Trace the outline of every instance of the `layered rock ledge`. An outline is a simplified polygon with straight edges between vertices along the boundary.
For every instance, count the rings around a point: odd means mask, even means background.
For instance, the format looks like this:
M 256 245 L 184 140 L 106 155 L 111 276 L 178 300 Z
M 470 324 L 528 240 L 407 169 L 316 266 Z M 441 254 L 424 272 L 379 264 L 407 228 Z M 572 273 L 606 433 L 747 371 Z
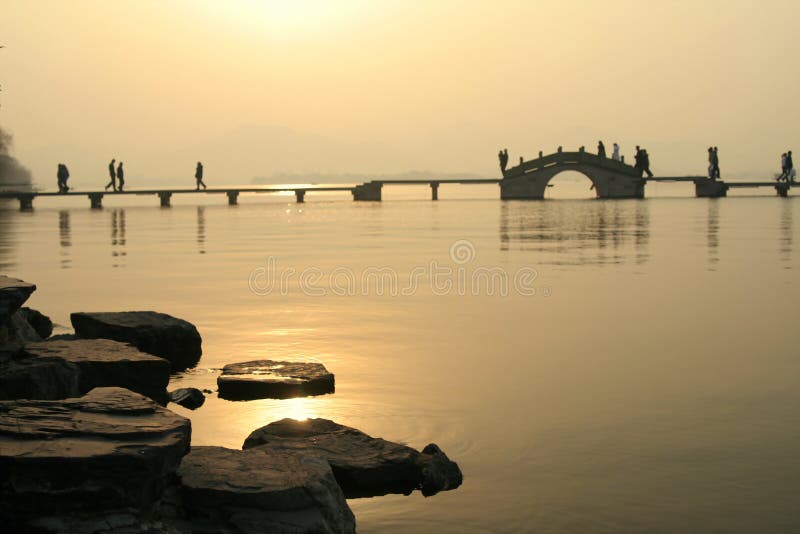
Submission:
M 137 392 L 161 403 L 166 403 L 166 387 L 169 380 L 170 366 L 167 360 L 141 352 L 131 345 L 105 339 L 77 339 L 73 340 L 58 340 L 28 343 L 21 349 L 0 360 L 0 399 L 15 399 L 20 398 L 53 400 L 79 396 L 96 387 L 110 386 L 121 387 Z
M 427 496 L 445 490 L 453 489 L 461 485 L 463 478 L 458 465 L 450 460 L 435 444 L 428 445 L 420 452 L 410 447 L 378 438 L 374 438 L 356 429 L 338 424 L 327 419 L 312 419 L 301 421 L 290 419 L 283 419 L 256 430 L 244 441 L 243 450 L 259 450 L 269 455 L 282 455 L 290 453 L 323 458 L 329 462 L 337 481 L 348 498 L 377 496 L 392 493 L 407 494 L 418 488 Z
M 10 531 L 28 531 L 52 516 L 102 512 L 114 509 L 146 510 L 160 497 L 170 478 L 189 448 L 191 429 L 189 420 L 168 411 L 143 396 L 121 388 L 97 388 L 80 398 L 57 401 L 32 400 L 0 401 L 0 519 Z
M 226 365 L 217 380 L 219 397 L 230 400 L 248 400 L 264 398 L 275 398 L 280 399 L 327 394 L 335 392 L 335 377 L 321 363 L 307 362 L 294 362 L 267 360 L 257 360 Z
M 171 364 L 173 371 L 179 371 L 196 365 L 202 353 L 202 339 L 195 326 L 184 320 L 162 313 L 150 311 L 129 311 L 125 312 L 101 312 L 95 313 L 77 312 L 71 314 L 71 321 L 77 336 L 83 338 L 101 338 L 130 343 L 142 351 L 167 359 Z

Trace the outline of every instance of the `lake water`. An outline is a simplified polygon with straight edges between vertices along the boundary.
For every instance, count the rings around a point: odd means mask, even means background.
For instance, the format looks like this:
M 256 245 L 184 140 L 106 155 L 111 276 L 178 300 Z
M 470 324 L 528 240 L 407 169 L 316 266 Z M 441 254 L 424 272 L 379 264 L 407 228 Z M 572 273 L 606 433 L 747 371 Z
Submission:
M 158 310 L 192 321 L 203 335 L 203 358 L 196 369 L 174 379 L 172 385 L 215 389 L 219 368 L 228 363 L 261 358 L 320 360 L 336 375 L 336 394 L 302 399 L 228 402 L 211 395 L 197 412 L 169 406 L 192 420 L 194 444 L 239 447 L 251 430 L 283 417 L 324 417 L 419 449 L 434 441 L 463 468 L 464 486 L 426 499 L 419 494 L 351 500 L 359 532 L 800 532 L 800 286 L 797 241 L 800 237 L 800 199 L 771 194 L 695 200 L 683 185 L 648 186 L 646 200 L 603 201 L 565 198 L 541 202 L 500 202 L 495 187 L 441 186 L 439 202 L 430 202 L 428 188 L 386 188 L 383 203 L 353 203 L 347 194 L 308 194 L 304 205 L 290 197 L 241 195 L 239 206 L 228 207 L 223 196 L 173 196 L 173 208 L 160 209 L 156 197 L 104 198 L 104 210 L 89 210 L 87 199 L 36 199 L 34 212 L 20 213 L 15 202 L 0 204 L 0 271 L 39 285 L 29 304 L 68 326 L 70 311 Z M 558 187 L 585 196 L 584 184 L 566 182 Z

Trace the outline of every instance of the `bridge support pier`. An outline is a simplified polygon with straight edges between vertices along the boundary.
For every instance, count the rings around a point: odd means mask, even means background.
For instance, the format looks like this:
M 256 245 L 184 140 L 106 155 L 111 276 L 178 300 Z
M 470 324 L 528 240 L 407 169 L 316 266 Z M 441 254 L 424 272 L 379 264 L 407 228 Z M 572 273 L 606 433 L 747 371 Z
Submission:
M 33 201 L 34 195 L 28 194 L 24 194 L 17 197 L 20 204 L 20 211 L 29 211 L 33 209 Z
M 171 205 L 170 201 L 172 194 L 171 192 L 159 192 L 158 195 L 160 199 L 160 206 L 163 207 L 170 207 Z
M 701 198 L 712 198 L 725 197 L 729 188 L 728 185 L 721 181 L 705 178 L 703 179 L 699 179 L 694 182 L 696 190 L 696 197 Z
M 383 184 L 379 182 L 368 182 L 361 185 L 355 186 L 352 191 L 354 201 L 382 201 L 382 196 L 381 192 Z
M 306 191 L 304 190 L 295 190 L 296 202 L 299 203 L 304 203 L 304 199 Z
M 439 182 L 431 182 L 430 184 L 431 190 L 432 198 L 433 202 L 438 200 L 438 194 Z
M 779 196 L 784 197 L 788 197 L 788 193 L 790 186 L 788 183 L 777 183 L 775 186 L 776 191 Z
M 102 209 L 102 199 L 104 195 L 100 193 L 92 193 L 88 195 L 90 202 L 90 209 Z
M 237 191 L 227 191 L 228 205 L 234 206 L 233 205 L 238 205 L 238 198 L 239 192 Z

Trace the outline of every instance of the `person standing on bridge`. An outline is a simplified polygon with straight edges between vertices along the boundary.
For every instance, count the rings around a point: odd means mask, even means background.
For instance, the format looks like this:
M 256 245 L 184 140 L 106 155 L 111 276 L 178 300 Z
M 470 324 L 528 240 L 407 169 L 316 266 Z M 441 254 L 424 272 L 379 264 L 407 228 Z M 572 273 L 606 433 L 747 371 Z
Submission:
M 603 159 L 606 158 L 606 153 L 604 144 L 601 139 L 598 143 L 598 156 Z
M 117 168 L 116 174 L 118 182 L 118 191 L 121 192 L 123 191 L 124 183 L 124 176 L 123 163 L 121 160 Z
M 719 179 L 721 175 L 719 166 L 718 147 L 714 146 L 713 149 L 713 179 Z
M 615 161 L 620 161 L 620 152 L 618 143 L 614 142 L 616 143 L 613 143 L 612 155 L 612 159 Z
M 107 190 L 111 186 L 115 192 L 116 190 L 116 178 L 115 163 L 115 159 L 112 159 L 108 166 L 110 178 L 110 182 L 106 185 L 104 189 Z
M 708 150 L 708 177 L 713 180 L 714 178 L 714 160 L 713 147 L 709 147 Z
M 499 162 L 501 170 L 501 174 L 502 172 L 504 175 L 507 165 L 507 159 L 503 150 L 501 149 L 498 153 Z
M 65 164 L 59 163 L 57 173 L 58 185 L 58 189 L 61 194 L 65 193 L 70 189 L 67 185 L 67 181 L 69 177 L 69 172 Z
M 654 176 L 652 172 L 651 173 L 650 166 L 649 155 L 646 149 L 641 149 L 641 167 L 644 173 L 646 173 L 649 178 Z
M 776 179 L 779 182 L 788 176 L 789 174 L 786 170 L 786 152 L 784 152 L 781 156 L 781 172 Z
M 794 172 L 792 156 L 792 152 L 791 150 L 787 152 L 786 161 L 786 169 L 787 167 L 786 175 L 786 179 L 787 183 L 794 182 Z
M 635 162 L 634 168 L 638 171 L 640 178 L 643 174 L 643 168 L 642 151 L 638 145 L 635 148 L 635 154 L 634 158 Z
M 204 171 L 202 163 L 198 161 L 197 163 L 195 175 L 196 181 L 196 190 L 200 191 L 199 190 L 202 184 L 203 189 L 207 189 L 206 185 L 203 181 L 203 173 Z

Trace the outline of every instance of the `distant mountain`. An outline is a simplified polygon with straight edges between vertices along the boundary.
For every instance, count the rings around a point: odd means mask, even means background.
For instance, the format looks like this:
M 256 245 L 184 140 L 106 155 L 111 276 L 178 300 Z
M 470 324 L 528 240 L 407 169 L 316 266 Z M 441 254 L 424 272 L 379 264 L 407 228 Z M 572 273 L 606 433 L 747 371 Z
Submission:
M 315 134 L 305 133 L 278 126 L 249 125 L 238 128 L 221 136 L 179 150 L 159 158 L 170 162 L 174 165 L 180 162 L 182 171 L 199 160 L 203 162 L 208 178 L 213 181 L 251 182 L 256 175 L 261 180 L 275 176 L 290 176 L 308 181 L 309 175 L 327 179 L 340 180 L 339 175 L 351 174 L 366 175 L 378 169 L 384 172 L 401 172 L 415 164 L 413 156 L 380 144 L 357 144 L 345 143 Z
M 356 184 L 374 180 L 423 180 L 438 179 L 442 180 L 449 179 L 467 180 L 484 178 L 486 177 L 470 173 L 449 173 L 430 171 L 408 171 L 389 174 L 377 173 L 342 173 L 338 174 L 324 173 L 275 172 L 267 176 L 258 176 L 252 179 L 252 184 L 308 183 L 349 184 Z

